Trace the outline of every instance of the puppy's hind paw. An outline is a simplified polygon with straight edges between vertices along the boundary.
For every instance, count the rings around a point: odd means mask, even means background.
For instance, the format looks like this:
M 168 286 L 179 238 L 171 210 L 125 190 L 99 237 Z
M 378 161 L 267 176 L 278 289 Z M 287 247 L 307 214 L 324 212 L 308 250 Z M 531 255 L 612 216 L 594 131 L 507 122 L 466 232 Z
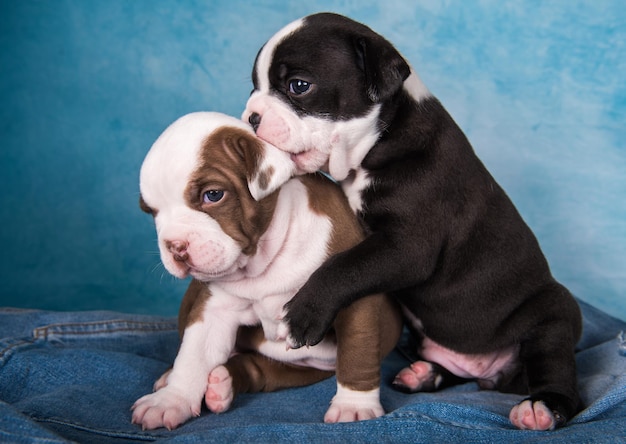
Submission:
M 512 408 L 510 412 L 509 418 L 512 424 L 518 428 L 524 430 L 542 430 L 540 431 L 552 430 L 556 427 L 557 421 L 553 412 L 548 409 L 545 404 L 541 401 L 524 400 Z
M 411 393 L 420 392 L 430 392 L 436 390 L 442 382 L 442 376 L 436 372 L 432 363 L 424 361 L 415 361 L 410 366 L 401 370 L 396 376 L 393 382 L 394 388 L 400 391 Z
M 205 403 L 209 409 L 214 413 L 221 413 L 228 410 L 234 398 L 234 394 L 232 378 L 228 370 L 225 366 L 220 365 L 213 370 L 209 375 L 207 390 L 205 396 Z

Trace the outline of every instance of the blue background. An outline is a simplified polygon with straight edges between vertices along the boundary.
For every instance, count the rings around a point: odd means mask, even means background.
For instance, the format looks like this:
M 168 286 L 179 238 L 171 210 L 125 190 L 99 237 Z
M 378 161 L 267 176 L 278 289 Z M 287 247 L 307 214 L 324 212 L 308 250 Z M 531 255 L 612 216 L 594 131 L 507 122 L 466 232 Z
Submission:
M 99 0 L 0 0 L 0 305 L 65 310 L 102 309 L 159 314 L 175 314 L 186 283 L 172 279 L 159 263 L 155 231 L 150 217 L 138 210 L 138 171 L 148 148 L 169 123 L 181 115 L 197 110 L 215 110 L 239 116 L 251 89 L 250 73 L 257 50 L 271 35 L 288 22 L 315 11 L 332 10 L 364 22 L 391 40 L 412 64 L 433 93 L 438 96 L 469 137 L 480 157 L 507 191 L 539 239 L 555 275 L 579 297 L 620 318 L 626 319 L 626 13 L 623 0 L 572 1 L 422 0 L 281 2 L 238 0 L 219 1 Z

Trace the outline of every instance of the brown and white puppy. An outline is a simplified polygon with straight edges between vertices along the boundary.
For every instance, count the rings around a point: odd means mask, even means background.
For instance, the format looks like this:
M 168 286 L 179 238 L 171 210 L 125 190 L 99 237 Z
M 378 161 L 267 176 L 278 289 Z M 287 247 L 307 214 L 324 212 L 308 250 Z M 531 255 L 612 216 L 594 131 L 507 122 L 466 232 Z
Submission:
M 398 374 L 397 386 L 410 391 L 433 390 L 461 379 L 477 379 L 482 386 L 531 395 L 511 410 L 510 419 L 519 429 L 551 429 L 567 422 L 579 409 L 574 350 L 581 331 L 580 311 L 571 293 L 553 278 L 536 239 L 511 202 L 475 154 L 465 135 L 396 49 L 387 40 L 363 25 L 341 16 L 326 13 L 309 16 L 288 25 L 271 38 L 258 53 L 253 72 L 254 89 L 242 118 L 254 127 L 258 136 L 291 154 L 299 172 L 310 172 L 322 167 L 341 183 L 353 209 L 370 231 L 363 242 L 327 260 L 286 306 L 291 345 L 295 347 L 319 342 L 338 310 L 369 293 L 388 292 L 401 302 L 420 340 L 418 351 L 423 359 Z M 319 295 L 323 293 L 326 303 L 319 304 Z
M 162 262 L 170 273 L 179 278 L 194 277 L 182 302 L 178 320 L 183 339 L 173 366 L 155 385 L 155 392 L 136 400 L 132 420 L 146 429 L 161 427 L 173 428 L 200 414 L 203 397 L 210 410 L 217 413 L 228 409 L 236 393 L 266 391 L 309 384 L 337 373 L 337 392 L 324 418 L 326 422 L 351 421 L 376 417 L 384 413 L 379 400 L 380 361 L 395 345 L 401 329 L 401 316 L 395 305 L 384 294 L 371 295 L 339 313 L 332 330 L 317 346 L 289 351 L 279 324 L 284 306 L 327 257 L 360 242 L 362 231 L 339 186 L 320 175 L 308 175 L 282 184 L 291 174 L 289 155 L 258 139 L 248 125 L 233 117 L 208 112 L 189 114 L 174 122 L 156 141 L 144 160 L 140 175 L 141 207 L 154 216 Z M 250 194 L 248 182 L 255 193 L 267 196 L 257 202 Z

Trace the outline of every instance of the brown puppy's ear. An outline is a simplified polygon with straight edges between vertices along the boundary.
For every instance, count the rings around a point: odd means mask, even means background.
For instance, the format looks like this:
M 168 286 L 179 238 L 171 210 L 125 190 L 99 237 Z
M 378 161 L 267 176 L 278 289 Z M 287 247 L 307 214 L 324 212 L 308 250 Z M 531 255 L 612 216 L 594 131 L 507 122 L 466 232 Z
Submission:
M 270 144 L 263 141 L 252 134 L 242 131 L 236 142 L 236 147 L 237 151 L 244 159 L 246 166 L 246 172 L 249 190 L 253 198 L 258 201 L 269 195 L 275 191 L 292 177 L 296 172 L 295 164 L 291 159 L 290 154 L 282 151 Z
M 142 195 L 140 195 L 139 200 L 139 206 L 141 210 L 150 215 L 155 216 L 157 212 L 146 203 Z
M 364 73 L 368 87 L 367 95 L 373 103 L 380 103 L 385 101 L 391 97 L 401 89 L 404 82 L 410 74 L 410 67 L 398 51 L 394 48 L 392 44 L 379 35 L 375 35 L 372 37 L 361 37 L 355 40 L 355 47 L 357 55 L 357 62 Z

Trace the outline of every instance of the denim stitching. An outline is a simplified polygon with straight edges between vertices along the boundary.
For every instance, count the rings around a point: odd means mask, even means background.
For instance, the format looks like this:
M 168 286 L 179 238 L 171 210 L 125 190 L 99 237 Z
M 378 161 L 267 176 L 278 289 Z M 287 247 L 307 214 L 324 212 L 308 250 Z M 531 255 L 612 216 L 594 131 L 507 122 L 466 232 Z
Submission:
M 46 339 L 51 336 L 74 335 L 88 335 L 107 334 L 123 332 L 154 332 L 178 330 L 175 322 L 150 322 L 119 320 L 95 321 L 91 322 L 51 324 L 33 329 L 33 337 L 37 339 Z
M 0 350 L 0 361 L 4 361 L 4 358 L 9 356 L 13 350 L 22 346 L 31 344 L 34 342 L 31 340 L 22 339 L 18 340 L 14 339 L 13 340 L 5 341 L 9 343 L 5 347 Z

